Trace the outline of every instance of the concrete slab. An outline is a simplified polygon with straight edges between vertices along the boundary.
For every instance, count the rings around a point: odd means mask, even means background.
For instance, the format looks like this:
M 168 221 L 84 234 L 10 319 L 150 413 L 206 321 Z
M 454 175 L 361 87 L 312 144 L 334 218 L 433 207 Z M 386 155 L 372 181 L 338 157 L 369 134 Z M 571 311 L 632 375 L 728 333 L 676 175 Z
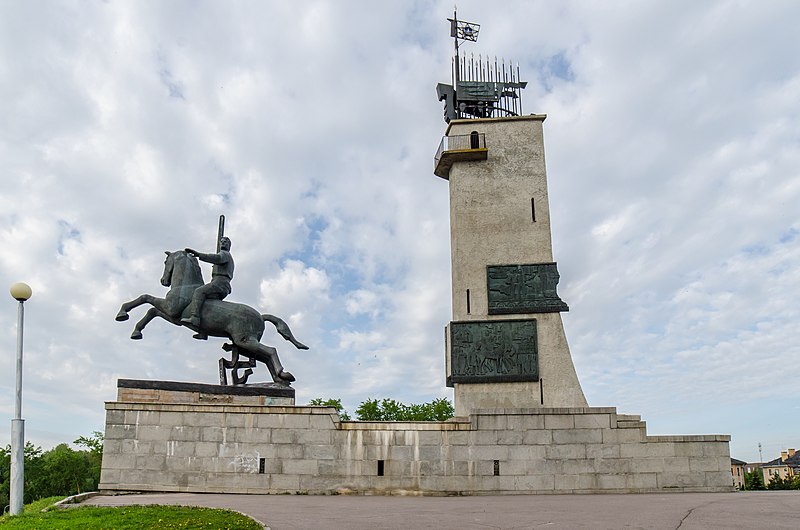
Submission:
M 685 530 L 746 529 L 754 528 L 793 529 L 800 527 L 800 491 L 772 491 L 764 492 L 654 494 L 628 495 L 527 495 L 448 497 L 315 496 L 206 494 L 175 493 L 97 496 L 84 501 L 82 505 L 122 506 L 136 504 L 173 504 L 225 508 L 243 512 L 263 522 L 273 530 L 317 529 L 321 528 L 376 529 L 499 529 L 544 527 L 555 529 L 617 529 L 621 528 Z

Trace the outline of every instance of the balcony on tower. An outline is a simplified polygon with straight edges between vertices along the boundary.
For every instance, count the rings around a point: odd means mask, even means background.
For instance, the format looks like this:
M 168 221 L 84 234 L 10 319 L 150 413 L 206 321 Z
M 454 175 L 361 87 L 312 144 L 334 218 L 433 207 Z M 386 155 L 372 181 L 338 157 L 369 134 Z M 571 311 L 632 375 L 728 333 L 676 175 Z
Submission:
M 449 180 L 449 173 L 453 163 L 464 161 L 476 161 L 487 160 L 488 154 L 488 150 L 485 143 L 485 134 L 473 131 L 470 135 L 443 136 L 435 157 L 435 163 L 434 174 L 446 180 Z

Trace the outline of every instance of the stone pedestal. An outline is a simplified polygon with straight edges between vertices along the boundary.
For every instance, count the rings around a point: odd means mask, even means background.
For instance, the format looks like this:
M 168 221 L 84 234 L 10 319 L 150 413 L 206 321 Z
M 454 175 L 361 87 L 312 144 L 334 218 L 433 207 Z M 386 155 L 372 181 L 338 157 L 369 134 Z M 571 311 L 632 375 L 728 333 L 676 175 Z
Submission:
M 638 416 L 617 414 L 614 408 L 550 408 L 475 410 L 468 416 L 444 422 L 342 422 L 333 408 L 243 404 L 235 397 L 229 402 L 206 402 L 186 400 L 169 390 L 159 389 L 161 401 L 142 401 L 143 394 L 131 394 L 128 387 L 120 387 L 120 399 L 106 404 L 106 427 L 100 489 L 107 491 L 172 491 L 218 493 L 464 495 L 524 493 L 610 493 L 692 491 L 732 491 L 728 436 L 647 436 L 645 425 Z
M 118 401 L 132 403 L 173 403 L 214 404 L 259 405 L 274 405 L 289 406 L 294 405 L 295 392 L 294 388 L 273 383 L 250 384 L 240 385 L 219 385 L 183 382 L 147 380 L 118 379 Z

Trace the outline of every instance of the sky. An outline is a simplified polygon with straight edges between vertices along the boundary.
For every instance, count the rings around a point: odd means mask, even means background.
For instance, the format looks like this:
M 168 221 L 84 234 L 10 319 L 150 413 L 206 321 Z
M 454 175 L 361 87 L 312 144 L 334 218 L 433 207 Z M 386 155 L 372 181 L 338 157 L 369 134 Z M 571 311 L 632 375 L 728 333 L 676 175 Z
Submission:
M 368 397 L 419 403 L 453 395 L 445 385 L 443 327 L 451 319 L 448 184 L 433 175 L 433 156 L 446 127 L 434 87 L 450 78 L 452 2 L 438 1 L 25 1 L 0 0 L 0 287 L 24 280 L 34 291 L 25 308 L 23 408 L 27 439 L 46 448 L 104 429 L 104 402 L 115 400 L 117 378 L 217 383 L 222 340 L 194 341 L 189 330 L 155 319 L 138 342 L 128 339 L 143 306 L 125 324 L 113 320 L 120 304 L 145 292 L 161 297 L 164 250 L 214 250 L 219 215 L 224 214 L 237 268 L 230 299 L 282 317 L 309 350 L 300 352 L 269 329 L 262 342 L 276 346 L 286 369 L 295 374 L 298 405 L 317 397 L 340 398 L 351 412 Z M 459 18 L 481 24 L 479 39 L 461 51 L 518 62 L 524 80 L 523 113 L 543 114 L 554 251 L 560 274 L 559 295 L 571 308 L 562 318 L 578 375 L 590 406 L 616 406 L 620 413 L 641 414 L 651 434 L 731 434 L 731 456 L 747 461 L 770 460 L 789 447 L 800 447 L 800 386 L 797 379 L 800 282 L 800 109 L 799 3 L 791 1 L 519 1 L 458 1 Z M 9 440 L 14 401 L 17 304 L 9 295 L 0 306 L 0 438 Z M 262 365 L 250 382 L 270 380 Z

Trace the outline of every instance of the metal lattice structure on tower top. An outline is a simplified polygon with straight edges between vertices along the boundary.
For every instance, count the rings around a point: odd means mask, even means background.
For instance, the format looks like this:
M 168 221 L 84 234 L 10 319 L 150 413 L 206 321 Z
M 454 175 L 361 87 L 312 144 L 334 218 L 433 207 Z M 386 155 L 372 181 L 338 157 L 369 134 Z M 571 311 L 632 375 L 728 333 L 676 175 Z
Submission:
M 456 11 L 450 20 L 451 26 L 451 35 L 454 39 L 455 51 L 451 66 L 452 84 L 439 83 L 436 90 L 439 101 L 445 101 L 444 114 L 445 121 L 449 123 L 452 119 L 465 119 L 510 116 L 522 115 L 521 91 L 528 83 L 520 80 L 519 65 L 514 68 L 513 63 L 478 55 L 477 60 L 472 53 L 469 58 L 459 56 L 459 43 L 467 41 L 476 42 L 480 29 L 480 25 L 458 20 Z

